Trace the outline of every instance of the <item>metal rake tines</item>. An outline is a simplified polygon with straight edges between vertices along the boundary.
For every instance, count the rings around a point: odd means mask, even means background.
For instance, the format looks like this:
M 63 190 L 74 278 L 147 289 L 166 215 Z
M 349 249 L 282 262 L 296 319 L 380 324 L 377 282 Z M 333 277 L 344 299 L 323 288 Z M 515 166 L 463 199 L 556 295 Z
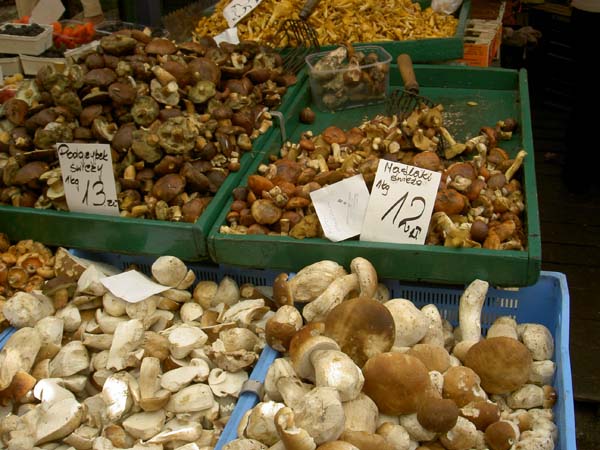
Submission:
M 401 118 L 405 118 L 421 105 L 423 104 L 429 107 L 433 107 L 436 105 L 430 99 L 413 93 L 409 91 L 397 89 L 392 92 L 388 97 L 386 101 L 386 113 L 389 115 L 398 114 Z
M 278 35 L 278 39 L 276 39 L 274 47 L 279 49 L 283 59 L 283 67 L 287 70 L 295 73 L 301 69 L 305 62 L 305 57 L 311 52 L 319 49 L 318 39 L 314 30 L 302 20 L 292 19 L 288 19 L 283 23 Z

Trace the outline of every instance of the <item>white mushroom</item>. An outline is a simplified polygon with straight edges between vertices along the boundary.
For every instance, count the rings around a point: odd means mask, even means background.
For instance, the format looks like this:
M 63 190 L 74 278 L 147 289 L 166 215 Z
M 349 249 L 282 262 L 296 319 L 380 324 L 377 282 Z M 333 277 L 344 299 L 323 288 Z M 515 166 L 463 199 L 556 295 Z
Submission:
M 37 357 L 38 360 L 54 357 L 60 350 L 63 336 L 64 322 L 59 318 L 53 316 L 49 317 L 45 317 L 36 323 L 35 328 L 38 332 L 41 338 L 41 347 Z
M 98 428 L 85 425 L 82 425 L 74 431 L 69 435 L 63 439 L 64 443 L 71 446 L 77 450 L 86 450 L 91 449 L 94 439 L 99 435 L 100 431 Z
M 553 387 L 547 385 L 542 387 L 531 384 L 526 384 L 509 395 L 506 400 L 509 407 L 513 409 L 528 409 L 541 407 L 548 408 L 552 407 L 556 399 L 556 393 Z
M 129 411 L 133 403 L 132 397 L 129 387 L 129 374 L 125 372 L 119 372 L 107 378 L 102 387 L 102 397 L 106 405 L 107 417 L 111 420 L 119 420 L 125 413 Z
M 336 262 L 327 260 L 323 260 L 304 267 L 293 277 L 289 282 L 294 302 L 307 303 L 312 301 L 319 297 L 333 281 L 347 274 L 346 270 Z
M 159 299 L 159 296 L 151 296 L 141 301 L 133 303 L 127 303 L 125 309 L 127 316 L 131 319 L 138 319 L 143 320 L 148 317 L 152 315 L 156 310 Z
M 428 327 L 425 336 L 418 342 L 443 347 L 445 343 L 443 329 L 442 318 L 436 305 L 432 304 L 429 304 L 422 307 L 421 311 L 428 320 Z
M 136 352 L 143 343 L 144 329 L 142 321 L 138 319 L 134 319 L 119 324 L 116 329 L 110 349 L 107 364 L 107 369 L 123 370 L 125 368 L 137 365 L 143 354 L 139 355 Z
M 517 325 L 516 321 L 512 317 L 508 316 L 499 316 L 494 322 L 487 331 L 486 338 L 496 337 L 500 336 L 509 337 L 518 340 Z
M 133 437 L 137 439 L 149 439 L 159 433 L 162 429 L 166 418 L 164 410 L 160 410 L 151 412 L 142 412 L 134 414 L 125 419 L 122 424 L 124 429 Z
M 434 440 L 437 435 L 435 432 L 425 429 L 419 422 L 417 418 L 417 413 L 412 413 L 414 414 L 402 415 L 399 418 L 400 425 L 406 430 L 412 440 L 419 441 L 429 441 Z
M 104 295 L 107 291 L 106 287 L 99 281 L 103 278 L 105 278 L 105 274 L 94 264 L 88 266 L 79 278 L 77 282 L 77 293 L 99 297 Z
M 374 401 L 362 392 L 354 399 L 343 403 L 345 422 L 344 430 L 357 431 L 364 431 L 370 433 L 374 433 L 377 427 L 379 416 L 379 411 Z
M 533 361 L 528 381 L 528 383 L 532 384 L 543 385 L 551 385 L 556 370 L 556 366 L 554 362 L 550 360 L 545 360 L 543 361 Z
M 236 281 L 229 277 L 225 276 L 220 282 L 218 286 L 217 290 L 211 302 L 213 306 L 218 304 L 231 305 L 235 304 L 240 298 L 240 294 L 239 287 Z
M 86 348 L 81 341 L 71 341 L 61 348 L 59 352 L 49 364 L 50 375 L 53 377 L 65 377 L 73 375 L 86 369 L 89 367 L 89 356 Z
M 244 425 L 240 431 L 239 435 L 251 439 L 255 439 L 267 445 L 272 446 L 280 439 L 275 424 L 275 417 L 278 411 L 286 406 L 282 403 L 269 401 L 267 402 L 261 402 L 251 409 L 245 417 Z
M 151 271 L 153 276 L 157 281 L 159 283 L 165 286 L 176 287 L 185 279 L 188 272 L 186 265 L 178 258 L 173 256 L 161 256 L 152 264 Z
M 279 379 L 289 377 L 296 377 L 295 371 L 289 359 L 287 358 L 277 358 L 268 369 L 265 378 L 264 386 L 265 394 L 270 400 L 281 401 L 282 399 L 279 389 L 277 385 Z
M 173 301 L 180 304 L 190 301 L 192 297 L 192 293 L 187 290 L 180 289 L 176 289 L 172 288 L 162 292 L 161 296 L 165 298 Z
M 409 347 L 419 342 L 426 334 L 429 328 L 430 321 L 424 313 L 417 308 L 410 300 L 404 299 L 393 299 L 383 304 L 390 312 L 394 320 L 396 335 L 394 347 Z
M 37 445 L 56 440 L 67 436 L 80 426 L 83 416 L 83 409 L 81 404 L 73 398 L 66 398 L 56 402 L 46 404 L 42 403 L 38 410 L 38 419 L 35 424 L 35 443 Z
M 162 384 L 161 376 L 162 371 L 159 359 L 154 357 L 144 357 L 141 363 L 139 377 L 140 398 L 138 402 L 140 407 L 145 411 L 155 411 L 164 407 L 170 397 L 170 391 L 161 388 Z
M 111 334 L 97 334 L 83 333 L 81 337 L 82 339 L 82 344 L 86 347 L 92 350 L 97 350 L 99 351 L 108 350 L 112 347 L 113 335 Z
M 357 274 L 360 290 L 360 296 L 373 297 L 377 291 L 378 285 L 378 279 L 376 271 L 372 264 L 367 259 L 360 257 L 355 257 L 350 264 L 351 272 Z
M 127 321 L 127 317 L 119 316 L 121 317 L 116 317 L 108 314 L 104 314 L 103 309 L 97 309 L 95 316 L 96 321 L 102 332 L 108 334 L 114 334 L 118 325 L 123 322 Z
M 193 381 L 200 382 L 207 380 L 210 372 L 210 369 L 208 365 L 204 360 L 196 359 L 197 363 L 192 365 L 177 368 L 164 373 L 161 378 L 160 383 L 161 387 L 171 392 L 177 392 L 187 386 Z
M 305 429 L 299 428 L 296 426 L 294 413 L 289 407 L 282 407 L 276 414 L 274 419 L 277 431 L 286 450 L 315 450 L 316 446 L 315 441 Z
M 109 292 L 108 292 L 103 295 L 102 301 L 102 305 L 105 313 L 115 317 L 119 317 L 125 315 L 126 307 L 127 303 L 122 299 L 116 296 Z
M 179 359 L 186 358 L 193 349 L 201 347 L 207 342 L 208 336 L 200 328 L 185 324 L 181 324 L 169 329 L 164 332 L 167 336 L 170 344 L 170 351 L 174 358 Z
M 185 441 L 186 442 L 191 442 L 198 441 L 201 439 L 203 432 L 201 424 L 194 420 L 186 420 L 178 418 L 175 418 L 168 421 L 164 426 L 162 431 L 147 441 L 146 440 L 146 445 L 151 444 L 166 444 Z
M 2 309 L 2 313 L 8 322 L 16 328 L 33 327 L 40 320 L 53 314 L 54 308 L 51 300 L 43 294 L 35 294 L 19 291 L 7 300 Z
M 387 422 L 377 428 L 376 433 L 384 438 L 388 444 L 392 446 L 394 450 L 410 450 L 411 441 L 409 433 L 400 425 Z
M 11 383 L 15 374 L 21 370 L 28 373 L 32 368 L 42 343 L 40 334 L 35 328 L 25 327 L 17 331 L 9 337 L 0 353 L 0 390 L 6 389 Z
M 195 287 L 193 293 L 193 297 L 194 301 L 201 305 L 205 309 L 209 309 L 213 304 L 213 300 L 215 296 L 218 289 L 218 285 L 213 281 L 199 281 Z
M 257 352 L 265 345 L 254 332 L 246 328 L 237 327 L 224 330 L 219 333 L 219 339 L 223 342 L 226 351 L 234 351 L 242 349 L 244 350 Z
M 523 343 L 530 351 L 534 360 L 537 361 L 547 360 L 551 359 L 554 353 L 554 340 L 550 331 L 545 326 L 540 324 L 527 323 L 518 325 L 519 337 Z
M 293 408 L 295 415 L 295 422 L 298 427 L 306 430 L 314 440 L 318 444 L 337 439 L 344 430 L 345 417 L 343 407 L 338 393 L 336 389 L 327 387 L 317 387 L 305 395 L 301 402 Z
M 183 322 L 195 322 L 200 320 L 204 312 L 204 308 L 200 304 L 192 302 L 187 302 L 182 305 L 179 312 L 181 318 Z
M 489 286 L 488 282 L 482 280 L 476 279 L 466 288 L 461 297 L 459 303 L 459 324 L 461 332 L 461 341 L 454 346 L 453 354 L 462 361 L 470 347 L 481 340 L 481 314 L 483 306 Z
M 235 322 L 240 326 L 248 327 L 253 321 L 260 319 L 269 309 L 265 304 L 263 299 L 251 299 L 247 300 L 239 301 L 231 306 L 220 314 L 219 315 L 218 320 L 220 323 Z
M 212 391 L 208 385 L 204 384 L 195 384 L 182 389 L 171 396 L 169 401 L 165 407 L 166 411 L 174 413 L 185 413 L 201 411 L 211 408 L 215 402 Z
M 459 416 L 456 425 L 446 433 L 440 436 L 440 441 L 447 450 L 468 450 L 474 447 L 479 440 L 477 430 L 474 424 L 469 421 L 469 420 Z
M 323 321 L 329 312 L 338 305 L 353 291 L 359 289 L 359 280 L 357 274 L 353 273 L 335 279 L 317 298 L 306 305 L 303 309 L 302 314 L 307 321 Z
M 218 397 L 231 396 L 238 397 L 244 383 L 248 378 L 248 373 L 244 371 L 240 371 L 232 373 L 224 371 L 219 368 L 213 368 L 208 377 L 208 383 L 214 395 Z
M 349 401 L 355 399 L 361 391 L 364 383 L 364 377 L 360 369 L 349 356 L 342 352 L 337 350 L 314 350 L 310 355 L 310 359 L 315 371 L 315 385 L 321 387 L 327 386 L 335 388 L 339 393 L 342 402 Z
M 65 307 L 61 309 L 56 312 L 55 316 L 63 320 L 65 332 L 74 332 L 78 329 L 81 324 L 81 316 L 80 312 L 78 308 L 72 304 L 70 304 Z
M 221 448 L 224 450 L 267 450 L 268 447 L 264 444 L 254 439 L 239 438 L 231 441 L 226 444 Z

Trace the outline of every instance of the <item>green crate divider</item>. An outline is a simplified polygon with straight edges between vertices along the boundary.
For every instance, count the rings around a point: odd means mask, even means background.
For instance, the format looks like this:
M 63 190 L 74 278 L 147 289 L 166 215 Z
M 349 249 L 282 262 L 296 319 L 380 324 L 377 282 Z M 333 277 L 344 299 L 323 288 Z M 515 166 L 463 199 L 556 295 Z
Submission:
M 248 236 L 220 234 L 219 227 L 224 224 L 232 199 L 228 203 L 215 223 L 208 237 L 208 245 L 211 258 L 218 263 L 255 267 L 265 267 L 294 271 L 322 259 L 333 259 L 346 266 L 357 256 L 365 257 L 374 264 L 380 277 L 411 281 L 453 284 L 464 284 L 481 277 L 498 286 L 522 286 L 534 284 L 538 279 L 541 266 L 541 242 L 527 78 L 526 70 L 488 69 L 457 66 L 437 66 L 415 65 L 415 71 L 421 86 L 421 94 L 443 104 L 446 112 L 445 121 L 450 131 L 460 140 L 476 135 L 481 125 L 495 125 L 497 120 L 513 116 L 519 120 L 519 129 L 512 140 L 502 142 L 500 146 L 513 155 L 522 148 L 529 152 L 522 169 L 526 207 L 525 225 L 527 230 L 528 246 L 526 251 L 508 251 L 480 249 L 456 249 L 434 246 L 362 242 L 355 240 L 333 243 L 328 240 L 314 238 L 299 240 L 283 236 Z M 285 109 L 287 134 L 291 140 L 296 142 L 301 134 L 310 129 L 317 134 L 332 123 L 345 129 L 357 125 L 365 118 L 384 112 L 384 104 L 329 113 L 317 111 L 316 121 L 311 125 L 300 124 L 297 119 L 300 109 L 312 103 L 307 80 L 304 89 Z M 278 153 L 281 145 L 280 136 L 272 135 L 242 179 L 241 185 L 245 187 L 248 176 L 255 173 L 260 164 L 268 162 L 269 155 Z M 392 89 L 402 85 L 396 65 L 391 65 L 390 84 Z M 476 107 L 467 106 L 472 101 L 479 103 Z

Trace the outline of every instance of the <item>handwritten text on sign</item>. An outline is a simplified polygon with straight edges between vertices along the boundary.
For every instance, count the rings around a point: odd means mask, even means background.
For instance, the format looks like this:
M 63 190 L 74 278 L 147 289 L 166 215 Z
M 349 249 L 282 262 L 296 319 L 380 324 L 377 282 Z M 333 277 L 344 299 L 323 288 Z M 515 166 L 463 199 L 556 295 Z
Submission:
M 234 27 L 235 25 L 255 8 L 263 1 L 261 0 L 233 0 L 223 9 L 223 14 L 230 28 Z
M 58 143 L 57 148 L 67 203 L 71 211 L 118 216 L 119 212 L 114 179 L 110 144 L 90 144 Z
M 309 193 L 326 238 L 334 242 L 338 242 L 356 236 L 360 234 L 363 221 L 369 198 L 368 188 L 363 178 L 360 174 Z
M 365 220 L 363 224 L 360 240 L 365 241 L 403 243 L 424 244 L 440 180 L 440 173 L 391 161 L 380 160 L 372 189 Z

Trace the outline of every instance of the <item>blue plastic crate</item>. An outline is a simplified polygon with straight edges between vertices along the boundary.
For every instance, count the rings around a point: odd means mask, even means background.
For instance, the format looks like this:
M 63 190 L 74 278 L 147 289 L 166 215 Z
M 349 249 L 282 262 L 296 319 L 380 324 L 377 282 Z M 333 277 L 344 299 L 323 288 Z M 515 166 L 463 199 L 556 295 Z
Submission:
M 534 285 L 516 290 L 489 289 L 482 313 L 482 328 L 486 331 L 498 316 L 511 316 L 519 322 L 533 322 L 545 325 L 553 334 L 555 341 L 555 355 L 556 371 L 554 383 L 558 396 L 554 411 L 559 434 L 556 450 L 576 450 L 575 425 L 571 371 L 569 352 L 569 295 L 566 277 L 563 273 L 542 271 L 538 282 Z M 458 321 L 458 311 L 459 301 L 464 289 L 405 284 L 395 280 L 381 280 L 390 290 L 391 298 L 409 298 L 418 308 L 433 302 L 438 308 L 442 316 L 456 326 Z M 251 398 L 237 405 L 215 448 L 221 450 L 222 446 L 236 438 L 238 425 L 245 412 L 256 405 L 260 401 L 253 393 Z M 276 352 L 270 349 L 268 359 L 274 361 Z M 264 383 L 267 367 L 259 380 Z

